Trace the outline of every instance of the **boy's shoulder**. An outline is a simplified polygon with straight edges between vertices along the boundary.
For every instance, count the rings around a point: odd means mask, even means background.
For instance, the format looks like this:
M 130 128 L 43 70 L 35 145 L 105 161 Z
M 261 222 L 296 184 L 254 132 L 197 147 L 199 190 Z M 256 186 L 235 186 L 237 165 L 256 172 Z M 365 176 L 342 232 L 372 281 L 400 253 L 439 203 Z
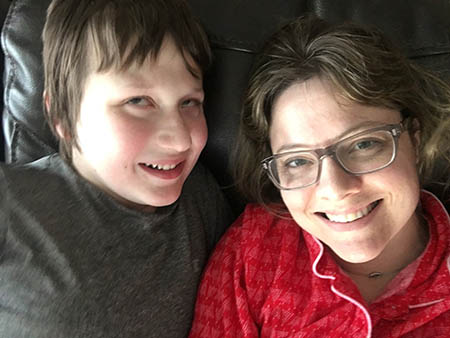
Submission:
M 10 164 L 0 163 L 0 190 L 5 201 L 8 197 L 20 200 L 26 199 L 27 196 L 41 196 L 45 195 L 50 197 L 53 191 L 61 191 L 69 180 L 73 180 L 71 170 L 58 154 L 55 154 L 44 157 L 32 162 L 24 164 Z
M 64 166 L 63 161 L 57 154 L 47 156 L 26 164 L 16 164 L 0 163 L 0 170 L 1 184 L 10 187 L 16 187 L 33 183 L 40 185 L 43 179 L 58 176 L 60 176 L 59 169 Z

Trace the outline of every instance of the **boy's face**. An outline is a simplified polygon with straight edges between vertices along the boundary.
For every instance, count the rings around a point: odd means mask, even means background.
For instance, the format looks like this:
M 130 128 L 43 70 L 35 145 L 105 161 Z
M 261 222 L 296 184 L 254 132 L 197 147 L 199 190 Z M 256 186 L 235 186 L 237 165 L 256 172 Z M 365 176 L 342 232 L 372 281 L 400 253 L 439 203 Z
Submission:
M 155 60 L 147 59 L 142 66 L 133 66 L 123 72 L 111 71 L 104 73 L 93 73 L 88 77 L 80 107 L 80 114 L 76 129 L 80 151 L 73 147 L 73 164 L 77 171 L 86 179 L 126 205 L 151 211 L 156 207 L 169 205 L 176 201 L 180 195 L 184 182 L 194 166 L 207 140 L 207 128 L 202 105 L 204 95 L 201 79 L 195 78 L 187 69 L 183 57 L 170 38 L 166 38 L 158 56 Z

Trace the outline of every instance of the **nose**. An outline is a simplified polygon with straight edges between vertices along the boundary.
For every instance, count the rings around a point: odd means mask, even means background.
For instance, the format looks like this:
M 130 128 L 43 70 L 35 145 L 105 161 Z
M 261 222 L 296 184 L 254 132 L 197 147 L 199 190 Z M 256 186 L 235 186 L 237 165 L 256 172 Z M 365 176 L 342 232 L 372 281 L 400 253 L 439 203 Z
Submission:
M 191 134 L 189 126 L 183 118 L 182 113 L 177 110 L 174 110 L 163 117 L 160 122 L 160 126 L 158 130 L 157 142 L 160 147 L 178 152 L 182 152 L 186 151 L 191 147 L 192 143 Z
M 346 172 L 333 157 L 329 156 L 322 160 L 321 171 L 320 177 L 316 187 L 316 193 L 320 198 L 328 200 L 341 200 L 353 194 L 358 193 L 361 189 L 361 177 L 352 175 Z

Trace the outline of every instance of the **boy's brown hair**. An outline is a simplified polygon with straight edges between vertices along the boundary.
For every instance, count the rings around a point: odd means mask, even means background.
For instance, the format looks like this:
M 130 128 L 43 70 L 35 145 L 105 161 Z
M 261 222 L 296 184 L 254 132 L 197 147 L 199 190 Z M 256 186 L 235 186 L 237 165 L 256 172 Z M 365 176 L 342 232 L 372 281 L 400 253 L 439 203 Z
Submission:
M 48 8 L 46 21 L 43 32 L 43 58 L 45 79 L 46 107 L 45 111 L 47 120 L 53 133 L 59 137 L 55 126 L 57 122 L 64 132 L 64 138 L 60 138 L 60 153 L 66 160 L 71 161 L 72 147 L 78 147 L 76 129 L 83 92 L 87 77 L 94 72 L 105 72 L 112 69 L 123 70 L 135 63 L 141 65 L 149 56 L 154 59 L 158 56 L 164 38 L 169 35 L 184 56 L 188 70 L 195 76 L 201 78 L 211 63 L 211 54 L 206 34 L 193 16 L 185 0 L 53 0 Z

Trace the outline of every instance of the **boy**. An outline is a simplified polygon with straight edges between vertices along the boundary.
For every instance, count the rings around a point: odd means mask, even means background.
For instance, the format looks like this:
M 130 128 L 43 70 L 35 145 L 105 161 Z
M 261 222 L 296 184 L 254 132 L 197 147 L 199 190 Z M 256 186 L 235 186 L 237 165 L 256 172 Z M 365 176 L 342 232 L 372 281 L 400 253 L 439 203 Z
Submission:
M 231 220 L 231 214 L 213 178 L 196 162 L 206 142 L 207 130 L 202 105 L 203 99 L 202 76 L 210 61 L 210 52 L 205 35 L 182 0 L 54 0 L 50 5 L 43 34 L 45 82 L 44 98 L 48 123 L 60 142 L 60 153 L 23 166 L 0 166 L 0 337 L 65 337 L 185 337 L 189 330 L 198 281 L 207 256 L 225 227 Z

